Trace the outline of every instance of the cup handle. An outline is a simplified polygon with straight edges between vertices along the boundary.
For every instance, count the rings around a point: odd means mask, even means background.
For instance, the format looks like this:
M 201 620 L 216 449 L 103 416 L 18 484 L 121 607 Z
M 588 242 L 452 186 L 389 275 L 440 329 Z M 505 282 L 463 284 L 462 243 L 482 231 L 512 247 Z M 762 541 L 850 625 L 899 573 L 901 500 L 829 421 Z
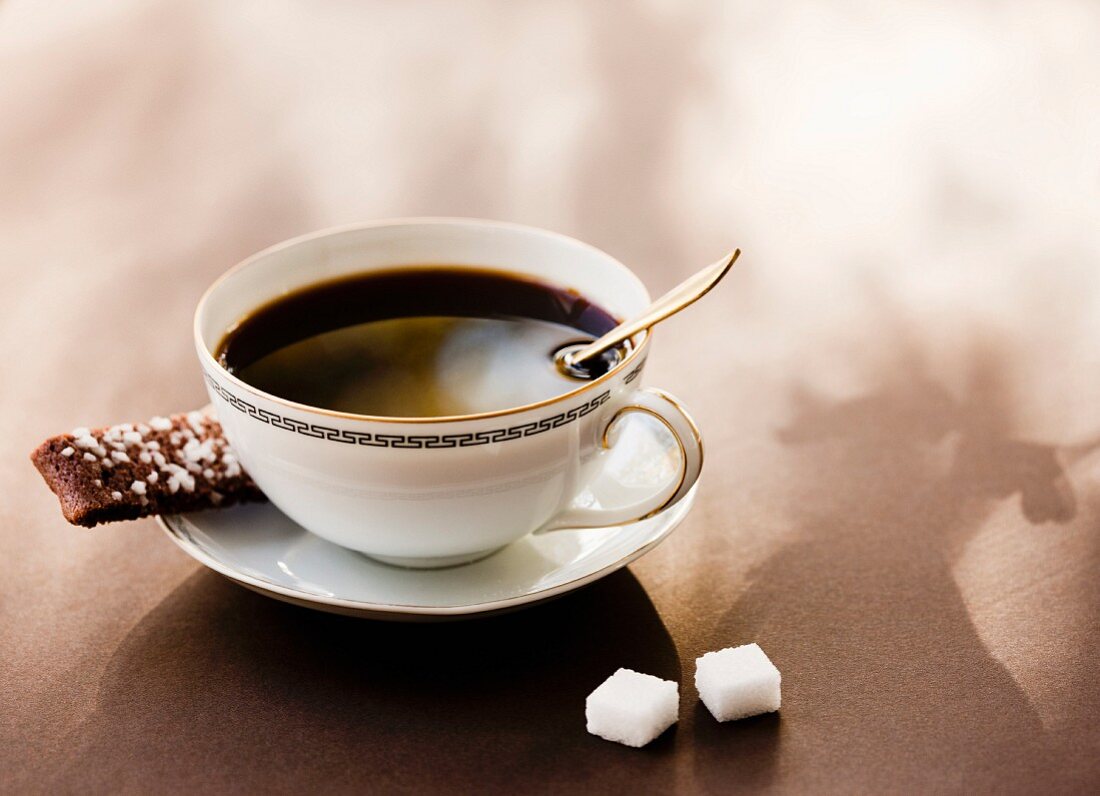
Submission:
M 701 471 L 703 460 L 703 445 L 701 435 L 695 422 L 674 396 L 656 388 L 644 388 L 637 391 L 628 403 L 617 410 L 605 426 L 601 436 L 601 456 L 611 449 L 609 434 L 616 423 L 629 413 L 638 412 L 650 415 L 665 425 L 678 443 L 681 461 L 680 476 L 674 487 L 666 487 L 655 494 L 629 505 L 610 509 L 571 505 L 534 532 L 538 534 L 555 530 L 611 527 L 649 518 L 678 503 L 695 485 Z

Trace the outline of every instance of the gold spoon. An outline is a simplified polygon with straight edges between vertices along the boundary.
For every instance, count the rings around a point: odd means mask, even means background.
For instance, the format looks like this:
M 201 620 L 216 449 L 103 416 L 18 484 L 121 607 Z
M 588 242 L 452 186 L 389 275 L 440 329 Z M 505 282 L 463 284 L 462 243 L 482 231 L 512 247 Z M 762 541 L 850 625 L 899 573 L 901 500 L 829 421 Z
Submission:
M 646 310 L 635 318 L 620 324 L 593 342 L 568 346 L 559 350 L 555 355 L 555 361 L 559 369 L 570 376 L 585 376 L 580 364 L 624 342 L 642 330 L 647 330 L 659 322 L 689 306 L 715 287 L 732 267 L 741 254 L 740 249 L 736 249 L 721 260 L 699 271 L 650 304 Z

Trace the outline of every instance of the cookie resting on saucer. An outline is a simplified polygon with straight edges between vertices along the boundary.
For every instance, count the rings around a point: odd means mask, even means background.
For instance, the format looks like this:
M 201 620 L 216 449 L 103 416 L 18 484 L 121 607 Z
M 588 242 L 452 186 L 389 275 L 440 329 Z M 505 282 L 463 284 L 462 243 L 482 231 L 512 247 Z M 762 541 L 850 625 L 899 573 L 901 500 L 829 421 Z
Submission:
M 46 440 L 31 455 L 32 461 L 60 502 L 62 511 L 69 523 L 90 527 L 98 524 L 161 514 L 172 514 L 265 500 L 265 496 L 242 469 L 215 418 L 198 411 L 166 417 L 155 417 L 145 423 L 129 423 L 98 429 L 81 428 Z

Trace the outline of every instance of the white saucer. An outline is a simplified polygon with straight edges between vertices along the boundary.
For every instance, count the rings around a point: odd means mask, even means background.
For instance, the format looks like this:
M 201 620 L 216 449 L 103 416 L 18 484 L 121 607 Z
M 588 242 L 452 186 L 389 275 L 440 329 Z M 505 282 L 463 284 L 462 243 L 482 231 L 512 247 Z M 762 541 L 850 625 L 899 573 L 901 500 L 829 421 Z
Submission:
M 327 612 L 401 621 L 430 621 L 510 611 L 557 597 L 610 574 L 654 548 L 684 519 L 694 502 L 697 485 L 679 503 L 650 519 L 607 529 L 563 530 L 524 538 L 481 561 L 451 569 L 420 571 L 391 567 L 311 535 L 270 504 L 242 506 L 223 510 L 157 518 L 175 544 L 202 564 L 252 590 L 283 601 Z

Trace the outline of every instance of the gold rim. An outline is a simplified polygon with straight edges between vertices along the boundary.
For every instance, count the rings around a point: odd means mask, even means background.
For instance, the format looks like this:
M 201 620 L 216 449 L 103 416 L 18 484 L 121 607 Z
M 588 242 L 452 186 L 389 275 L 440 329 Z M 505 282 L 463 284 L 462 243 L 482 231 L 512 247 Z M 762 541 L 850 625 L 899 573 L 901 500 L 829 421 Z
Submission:
M 646 414 L 658 420 L 668 431 L 675 440 L 679 449 L 681 463 L 678 483 L 667 499 L 658 507 L 632 521 L 641 521 L 652 518 L 672 505 L 676 500 L 686 481 L 689 466 L 687 449 L 679 434 L 669 421 L 656 411 L 636 404 L 629 404 L 619 408 L 605 427 L 601 437 L 601 446 L 606 450 L 610 450 L 609 437 L 610 431 L 617 421 L 625 415 L 634 412 Z M 611 527 L 609 526 L 595 526 L 599 527 Z
M 461 618 L 485 616 L 497 612 L 522 608 L 562 595 L 602 578 L 628 565 L 650 551 L 666 539 L 683 521 L 690 510 L 689 505 L 681 516 L 673 518 L 656 536 L 634 550 L 602 568 L 554 586 L 544 588 L 523 596 L 456 606 L 431 606 L 395 603 L 391 604 L 373 603 L 314 594 L 282 585 L 232 569 L 209 552 L 178 527 L 188 521 L 184 515 L 155 515 L 154 520 L 177 546 L 195 560 L 213 572 L 241 585 L 246 586 L 275 599 L 285 596 L 301 601 L 301 605 L 315 610 L 325 610 L 329 607 L 346 608 L 361 614 L 385 614 L 390 616 Z
M 688 469 L 688 458 L 685 444 L 671 423 L 659 413 L 651 409 L 634 404 L 627 404 L 617 411 L 605 427 L 601 437 L 601 444 L 604 449 L 610 449 L 608 436 L 612 427 L 621 416 L 632 411 L 645 413 L 659 420 L 667 429 L 678 444 L 682 464 L 680 472 L 680 478 L 676 488 L 662 505 L 634 521 L 640 521 L 649 519 L 666 510 L 677 502 L 677 498 L 686 481 Z M 705 450 L 701 431 L 689 412 L 675 396 L 659 388 L 650 387 L 645 390 L 661 397 L 677 410 L 688 425 L 699 452 L 699 471 L 701 472 L 705 458 Z
M 680 413 L 690 429 L 693 437 L 699 449 L 699 462 L 701 471 L 705 458 L 705 448 L 702 433 L 692 416 L 683 405 L 675 396 L 660 388 L 652 387 L 647 387 L 646 390 L 661 397 L 675 407 Z
M 276 252 L 317 239 L 349 232 L 383 227 L 422 224 L 473 226 L 529 232 L 558 240 L 605 257 L 640 287 L 648 302 L 648 291 L 638 277 L 617 259 L 595 247 L 563 234 L 525 225 L 504 222 L 453 217 L 410 217 L 339 226 L 292 238 L 257 252 L 226 271 L 208 287 L 199 300 L 193 318 L 193 333 L 195 345 L 207 370 L 219 374 L 245 392 L 299 412 L 349 420 L 391 423 L 426 424 L 480 420 L 516 414 L 552 405 L 582 394 L 610 381 L 638 358 L 639 353 L 648 345 L 650 330 L 644 330 L 630 339 L 633 345 L 623 360 L 605 374 L 573 390 L 543 401 L 491 412 L 437 417 L 394 417 L 349 413 L 302 404 L 279 397 L 253 387 L 232 374 L 219 364 L 206 344 L 200 330 L 200 318 L 211 295 L 228 279 L 238 272 L 254 265 L 260 260 Z

